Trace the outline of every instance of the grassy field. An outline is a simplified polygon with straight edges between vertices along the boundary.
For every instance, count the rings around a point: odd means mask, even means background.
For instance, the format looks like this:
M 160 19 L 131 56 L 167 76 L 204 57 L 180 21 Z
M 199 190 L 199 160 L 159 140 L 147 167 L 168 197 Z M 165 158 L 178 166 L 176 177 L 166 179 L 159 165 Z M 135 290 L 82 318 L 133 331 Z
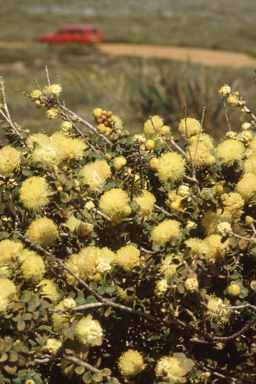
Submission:
M 203 0 L 160 1 L 111 0 L 61 1 L 61 5 L 48 0 L 40 4 L 27 0 L 12 0 L 1 6 L 1 41 L 10 41 L 10 48 L 0 48 L 0 73 L 6 81 L 6 90 L 13 119 L 34 131 L 44 129 L 48 132 L 60 127 L 58 121 L 48 123 L 44 115 L 45 111 L 36 109 L 29 99 L 22 95 L 23 90 L 28 93 L 37 87 L 31 79 L 34 75 L 42 87 L 46 84 L 46 80 L 44 67 L 47 63 L 52 82 L 56 82 L 56 76 L 59 71 L 59 80 L 63 87 L 61 100 L 65 100 L 66 105 L 92 123 L 92 111 L 96 106 L 112 111 L 123 119 L 125 128 L 133 132 L 139 132 L 149 115 L 160 114 L 174 130 L 183 114 L 182 104 L 186 103 L 189 116 L 201 118 L 203 103 L 206 102 L 205 126 L 207 131 L 217 138 L 224 136 L 227 125 L 221 102 L 217 91 L 225 83 L 232 85 L 232 90 L 238 90 L 245 96 L 248 106 L 255 110 L 255 88 L 252 69 L 235 70 L 231 68 L 208 68 L 198 65 L 165 61 L 122 57 L 116 58 L 102 54 L 93 47 L 65 46 L 51 47 L 42 46 L 36 47 L 25 45 L 21 48 L 11 47 L 11 41 L 34 42 L 40 33 L 54 31 L 63 24 L 82 23 L 96 24 L 104 31 L 106 41 L 116 41 L 228 49 L 247 52 L 256 55 L 254 16 L 255 1 L 251 0 L 218 0 L 207 2 Z M 234 121 L 240 110 L 236 110 L 229 113 L 232 129 L 240 129 Z

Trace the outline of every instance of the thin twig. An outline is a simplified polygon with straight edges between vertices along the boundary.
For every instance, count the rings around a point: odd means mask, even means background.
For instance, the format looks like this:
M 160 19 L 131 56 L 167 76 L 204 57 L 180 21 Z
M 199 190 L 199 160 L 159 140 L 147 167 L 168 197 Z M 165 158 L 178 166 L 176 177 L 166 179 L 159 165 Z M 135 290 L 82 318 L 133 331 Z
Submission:
M 231 129 L 228 117 L 226 106 L 225 99 L 222 91 L 222 95 L 221 97 L 223 104 L 225 114 L 226 120 L 228 124 L 229 131 L 231 131 Z

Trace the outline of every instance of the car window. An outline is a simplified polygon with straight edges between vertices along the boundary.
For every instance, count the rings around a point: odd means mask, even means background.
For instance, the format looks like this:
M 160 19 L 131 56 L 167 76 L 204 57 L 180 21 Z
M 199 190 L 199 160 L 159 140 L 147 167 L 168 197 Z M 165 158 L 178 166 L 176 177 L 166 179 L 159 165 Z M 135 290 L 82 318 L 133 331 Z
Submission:
M 90 29 L 90 32 L 93 33 L 97 33 L 99 31 L 96 29 Z
M 56 33 L 61 34 L 65 33 L 64 32 L 63 30 L 60 30 Z

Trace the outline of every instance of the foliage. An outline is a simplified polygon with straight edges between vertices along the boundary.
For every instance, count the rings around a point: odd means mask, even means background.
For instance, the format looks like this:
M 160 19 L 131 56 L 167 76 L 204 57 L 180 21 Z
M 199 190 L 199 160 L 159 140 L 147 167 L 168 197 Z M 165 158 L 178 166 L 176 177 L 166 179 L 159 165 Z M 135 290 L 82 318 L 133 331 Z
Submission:
M 60 130 L 48 136 L 43 131 L 33 135 L 12 120 L 6 100 L 4 83 L 1 78 L 2 99 L 0 106 L 1 124 L 8 146 L 0 148 L 1 164 L 0 189 L 1 206 L 0 271 L 0 296 L 1 326 L 0 353 L 1 383 L 28 384 L 54 383 L 61 380 L 65 383 L 186 383 L 207 383 L 208 379 L 220 383 L 255 382 L 255 314 L 256 230 L 254 225 L 256 193 L 255 164 L 256 139 L 253 134 L 256 118 L 243 99 L 226 85 L 219 91 L 227 116 L 227 108 L 238 108 L 252 120 L 243 122 L 240 133 L 232 132 L 228 121 L 226 138 L 217 148 L 210 136 L 203 132 L 205 109 L 200 122 L 188 117 L 186 111 L 178 127 L 186 143 L 183 149 L 159 116 L 150 117 L 145 123 L 145 134 L 130 136 L 119 116 L 100 108 L 93 110 L 96 128 L 60 102 L 61 84 L 50 84 L 47 68 L 47 85 L 43 89 L 39 86 L 28 95 L 37 108 L 45 109 L 45 119 L 61 121 Z M 83 130 L 84 126 L 90 130 L 87 135 Z

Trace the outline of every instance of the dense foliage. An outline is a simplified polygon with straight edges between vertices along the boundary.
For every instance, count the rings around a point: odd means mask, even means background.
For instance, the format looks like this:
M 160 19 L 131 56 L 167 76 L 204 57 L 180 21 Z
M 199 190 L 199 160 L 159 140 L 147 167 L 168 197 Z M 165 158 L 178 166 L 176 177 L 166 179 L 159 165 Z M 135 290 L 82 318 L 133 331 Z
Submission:
M 185 115 L 177 128 L 185 144 L 183 149 L 173 138 L 171 130 L 158 115 L 152 116 L 145 122 L 143 134 L 130 137 L 119 116 L 99 108 L 93 110 L 96 128 L 72 112 L 60 100 L 61 84 L 51 84 L 46 70 L 48 85 L 41 89 L 39 85 L 28 96 L 37 108 L 45 108 L 47 120 L 60 120 L 60 130 L 48 137 L 42 121 L 42 132 L 32 135 L 11 119 L 5 96 L 4 83 L 1 78 L 2 98 L 0 111 L 7 144 L 0 149 L 1 240 L 0 245 L 0 353 L 0 382 L 17 384 L 66 383 L 208 383 L 255 383 L 255 352 L 256 230 L 254 225 L 256 193 L 256 140 L 253 134 L 255 117 L 241 97 L 226 85 L 219 90 L 226 112 L 226 101 L 230 108 L 241 108 L 243 117 L 249 116 L 251 121 L 243 121 L 240 132 L 234 132 L 228 124 L 226 138 L 217 147 L 203 129 L 204 110 L 200 121 Z

